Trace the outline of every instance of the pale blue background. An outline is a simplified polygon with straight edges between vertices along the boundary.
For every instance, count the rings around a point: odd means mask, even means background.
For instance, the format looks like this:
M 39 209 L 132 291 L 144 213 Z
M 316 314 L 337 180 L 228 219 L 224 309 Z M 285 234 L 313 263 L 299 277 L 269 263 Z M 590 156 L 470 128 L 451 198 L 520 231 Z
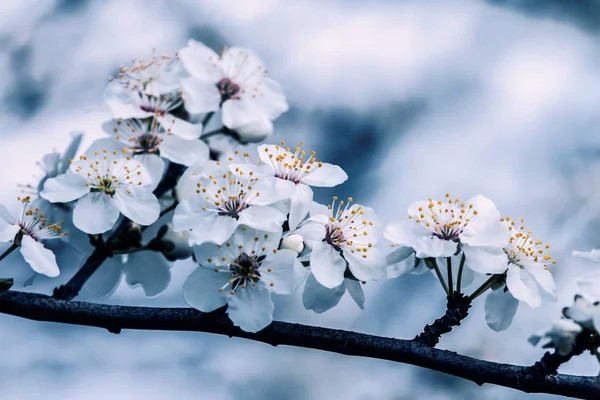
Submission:
M 101 135 L 99 125 L 107 116 L 100 97 L 109 76 L 133 57 L 147 58 L 155 47 L 159 53 L 174 51 L 192 37 L 217 48 L 224 44 L 250 47 L 264 59 L 272 77 L 281 83 L 289 99 L 290 111 L 278 120 L 273 141 L 305 142 L 308 150 L 315 149 L 322 160 L 340 164 L 351 177 L 342 187 L 318 191 L 318 199 L 325 201 L 334 193 L 374 207 L 385 222 L 404 216 L 409 202 L 450 193 L 463 199 L 479 193 L 493 198 L 505 216 L 524 217 L 537 238 L 552 244 L 552 253 L 560 262 L 555 270 L 560 300 L 533 311 L 523 304 L 510 330 L 499 334 L 486 328 L 480 300 L 464 325 L 442 339 L 441 346 L 472 356 L 502 362 L 530 365 L 544 353 L 526 343 L 527 336 L 548 324 L 572 298 L 575 278 L 598 270 L 598 266 L 569 258 L 570 250 L 598 247 L 600 121 L 600 2 L 591 0 L 471 1 L 278 1 L 274 0 L 206 1 L 153 0 L 55 1 L 3 0 L 0 4 L 0 167 L 3 172 L 0 200 L 9 201 L 19 193 L 15 184 L 35 182 L 35 161 L 54 148 L 60 150 L 68 143 L 70 130 L 86 130 L 86 143 Z M 527 396 L 513 390 L 475 384 L 410 366 L 257 343 L 205 334 L 127 331 L 115 336 L 103 330 L 32 322 L 0 315 L 0 399 L 326 399 L 519 399 Z M 279 299 L 275 318 L 408 339 L 444 311 L 444 295 L 432 276 L 424 274 L 367 286 L 367 309 L 362 313 L 346 296 L 338 307 L 320 316 L 303 309 L 299 295 Z M 193 266 L 185 264 L 173 266 L 173 281 L 167 293 L 155 299 L 144 299 L 140 290 L 121 286 L 108 303 L 183 306 L 180 287 Z M 49 292 L 53 286 L 69 278 L 83 257 L 59 256 L 63 274 L 57 281 L 42 281 L 34 290 Z M 16 253 L 0 265 L 1 274 L 16 277 L 19 288 L 30 273 Z M 599 364 L 586 355 L 563 367 L 564 373 L 597 374 Z

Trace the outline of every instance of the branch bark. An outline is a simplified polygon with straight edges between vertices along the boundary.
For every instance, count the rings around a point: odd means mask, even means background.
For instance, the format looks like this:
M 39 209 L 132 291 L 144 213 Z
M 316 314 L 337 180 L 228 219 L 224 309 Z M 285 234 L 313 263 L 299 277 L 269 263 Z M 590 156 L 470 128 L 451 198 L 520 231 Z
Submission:
M 222 311 L 205 314 L 186 308 L 159 308 L 114 306 L 61 300 L 38 294 L 9 291 L 0 295 L 0 313 L 12 315 L 38 321 L 46 321 L 103 328 L 118 334 L 122 329 L 206 332 L 249 339 L 273 345 L 286 345 L 315 349 L 347 355 L 373 358 L 414 365 L 445 373 L 475 382 L 479 385 L 490 383 L 527 392 L 547 393 L 586 399 L 600 399 L 600 386 L 594 377 L 575 376 L 561 374 L 535 379 L 531 376 L 529 367 L 510 365 L 480 360 L 431 347 L 413 340 L 401 340 L 339 330 L 281 322 L 275 322 L 260 332 L 253 334 L 242 331 L 234 326 Z

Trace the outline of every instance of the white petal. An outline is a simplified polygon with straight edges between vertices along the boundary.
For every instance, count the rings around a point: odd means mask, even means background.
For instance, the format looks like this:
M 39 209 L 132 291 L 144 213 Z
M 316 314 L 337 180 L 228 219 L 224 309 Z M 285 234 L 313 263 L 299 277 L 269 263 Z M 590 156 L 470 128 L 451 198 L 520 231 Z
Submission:
M 156 197 L 148 188 L 142 187 L 130 187 L 129 192 L 118 190 L 113 197 L 115 204 L 121 213 L 131 220 L 141 225 L 150 225 L 158 219 L 160 212 L 160 205 Z
M 344 280 L 344 273 L 346 269 L 346 262 L 339 253 L 330 245 L 324 242 L 318 242 L 314 244 L 310 259 L 310 263 L 311 271 L 320 284 L 328 288 L 334 288 L 342 284 Z
M 263 73 L 265 70 L 264 64 L 255 53 L 247 49 L 235 47 L 231 47 L 225 51 L 221 58 L 223 70 L 228 72 L 231 79 L 238 82 L 240 84 L 252 84 L 257 83 L 263 80 Z
M 265 118 L 264 114 L 252 106 L 250 102 L 243 99 L 232 99 L 224 102 L 222 106 L 222 121 L 225 126 L 231 129 L 235 130 L 240 127 Z
M 143 289 L 146 296 L 151 297 L 157 296 L 166 290 L 171 278 L 171 274 L 169 268 L 169 263 L 161 254 L 151 251 L 143 251 L 130 255 L 128 262 L 122 267 L 125 274 L 127 284 L 132 287 L 140 285 Z
M 166 164 L 162 158 L 156 154 L 144 154 L 135 156 L 135 160 L 138 161 L 145 166 L 151 182 L 146 188 L 151 191 L 157 187 L 161 180 L 163 176 L 165 170 Z
M 166 131 L 187 140 L 193 140 L 198 139 L 201 135 L 203 131 L 203 127 L 201 123 L 193 124 L 182 119 L 175 117 L 170 114 L 166 114 L 168 115 L 155 117 L 156 119 Z
M 66 203 L 77 199 L 90 192 L 90 188 L 84 184 L 86 183 L 84 178 L 76 174 L 67 172 L 54 178 L 49 179 L 44 183 L 44 188 L 40 194 L 41 197 L 53 203 Z
M 240 143 L 244 144 L 261 142 L 268 138 L 273 132 L 273 125 L 270 119 L 262 114 L 257 114 L 255 119 L 240 125 L 235 128 L 235 132 L 238 134 Z M 228 101 L 224 104 L 230 103 Z
M 415 232 L 413 228 L 414 222 L 401 220 L 402 221 L 395 221 L 387 225 L 384 230 L 383 234 L 386 239 L 395 244 L 401 246 L 412 248 L 416 238 Z
M 92 296 L 101 298 L 106 297 L 113 293 L 116 289 L 121 279 L 123 265 L 119 257 L 112 257 L 105 261 L 92 275 L 86 282 L 84 287 Z
M 211 49 L 202 43 L 193 40 L 189 40 L 187 46 L 181 49 L 178 53 L 178 55 L 185 69 L 192 75 L 200 78 L 211 77 L 218 80 L 220 76 L 220 68 L 217 68 L 213 65 L 218 62 L 220 57 Z
M 286 219 L 286 216 L 275 208 L 268 206 L 250 206 L 239 213 L 239 224 L 246 225 L 259 230 L 263 230 L 269 232 L 274 232 L 281 229 L 283 223 Z
M 336 306 L 345 292 L 346 288 L 343 283 L 332 289 L 327 288 L 319 283 L 315 278 L 313 274 L 309 274 L 306 283 L 302 296 L 304 307 L 317 313 L 322 313 Z
M 294 290 L 295 286 L 294 265 L 297 255 L 297 253 L 291 250 L 287 250 L 280 250 L 276 253 L 268 255 L 260 266 L 261 280 L 263 280 L 267 286 L 268 289 L 277 294 L 291 294 Z M 270 268 L 272 272 L 268 272 Z M 274 286 L 270 286 L 272 282 Z
M 556 288 L 555 283 L 553 277 L 551 273 L 547 268 L 540 264 L 535 265 L 528 265 L 527 270 L 534 278 L 542 289 L 552 296 L 556 298 Z
M 109 196 L 99 192 L 87 194 L 78 200 L 73 212 L 73 222 L 76 227 L 84 232 L 91 234 L 103 233 L 111 229 L 115 224 L 119 216 L 119 211 Z
M 476 210 L 478 214 L 472 217 L 468 225 L 463 231 L 460 237 L 461 242 L 473 246 L 492 245 L 506 245 L 507 241 L 510 236 L 506 225 L 500 222 L 500 214 L 494 203 L 489 199 L 480 195 L 478 195 L 465 202 L 473 205 L 473 210 Z
M 136 118 L 144 118 L 152 116 L 153 114 L 142 110 L 134 102 L 133 96 L 137 96 L 137 93 L 122 88 L 117 84 L 113 83 L 109 83 L 104 93 L 104 100 L 112 112 L 112 117 L 116 119 L 123 118 L 121 119 Z
M 370 248 L 366 254 L 363 252 L 359 252 L 351 253 L 347 251 L 344 252 L 344 256 L 348 262 L 349 269 L 356 278 L 362 281 L 372 281 L 370 280 L 378 281 L 383 280 L 386 276 L 386 271 L 387 263 L 384 255 L 376 248 Z M 367 254 L 366 258 L 362 257 Z
M 485 317 L 487 325 L 493 330 L 497 332 L 505 330 L 511 325 L 513 318 L 516 313 L 518 307 L 519 301 L 513 297 L 509 291 L 505 291 L 503 287 L 502 289 L 492 290 L 487 296 L 485 302 Z
M 9 224 L 13 224 L 17 222 L 17 218 L 2 204 L 0 204 L 0 219 Z
M 291 205 L 289 217 L 289 229 L 292 230 L 296 229 L 300 223 L 307 215 L 313 202 L 313 190 L 307 185 L 303 184 L 294 185 L 295 192 L 291 199 Z
M 260 179 L 254 183 L 252 192 L 248 193 L 248 197 L 252 197 L 254 193 L 260 195 L 252 200 L 252 204 L 257 205 L 269 205 L 292 197 L 296 191 L 296 185 L 290 181 L 277 178 L 267 178 L 265 179 Z
M 167 135 L 163 137 L 160 147 L 160 155 L 165 158 L 173 162 L 187 166 L 190 166 L 196 162 L 209 160 L 209 148 L 202 140 L 186 140 L 174 135 L 170 136 Z
M 220 293 L 218 289 L 227 285 L 230 278 L 230 274 L 226 272 L 215 272 L 214 270 L 203 267 L 199 267 L 188 277 L 183 286 L 183 295 L 187 304 L 196 309 L 202 312 L 211 312 L 225 305 L 229 296 L 229 289 L 225 289 Z
M 265 253 L 272 253 L 273 249 L 277 249 L 281 240 L 282 232 L 281 226 L 277 231 L 266 233 L 265 232 L 244 226 L 245 227 L 239 227 L 232 236 L 231 240 L 234 246 L 238 247 L 242 246 L 243 249 L 250 250 L 265 247 Z M 256 237 L 260 237 L 257 242 Z
M 321 242 L 325 236 L 325 229 L 326 223 L 312 220 L 308 220 L 301 225 L 296 231 L 295 233 L 301 236 L 304 240 L 305 244 L 311 248 L 317 243 Z
M 258 284 L 255 286 L 249 285 L 244 289 L 240 287 L 236 291 L 229 299 L 227 312 L 232 322 L 243 330 L 249 332 L 256 332 L 261 330 L 267 326 L 272 322 L 273 318 L 274 305 L 270 293 L 264 285 Z
M 538 308 L 541 304 L 541 299 L 537 283 L 533 277 L 528 271 L 524 270 L 517 266 L 510 266 L 507 273 L 506 284 L 511 294 L 517 299 L 525 302 L 532 308 Z
M 323 205 L 313 201 L 310 208 L 309 213 L 309 217 L 314 217 L 318 215 L 323 215 L 328 217 L 330 214 L 330 212 L 327 205 Z
M 587 259 L 591 261 L 598 262 L 600 262 L 600 250 L 596 249 L 592 249 L 591 251 L 573 251 L 572 254 L 575 257 Z
M 46 248 L 34 239 L 27 235 L 24 235 L 21 242 L 21 248 L 20 250 L 25 260 L 35 272 L 51 277 L 57 277 L 60 273 L 54 253 Z
M 20 232 L 21 228 L 19 225 L 13 225 L 9 224 L 4 227 L 0 232 L 0 242 L 11 242 L 15 240 L 16 235 Z
M 218 109 L 221 101 L 221 95 L 216 85 L 217 81 L 204 78 L 189 77 L 182 81 L 182 85 L 184 104 L 186 109 L 193 114 L 202 114 L 219 110 Z
M 221 244 L 227 241 L 235 231 L 239 224 L 235 219 L 227 216 L 220 216 L 215 213 L 205 215 L 207 216 L 202 219 L 200 224 L 196 228 L 191 230 L 189 238 L 189 245 L 198 245 L 209 242 L 210 243 Z
M 257 104 L 257 105 L 267 116 L 270 120 L 274 120 L 289 109 L 289 107 L 281 86 L 276 82 L 269 78 L 264 78 L 262 86 L 263 95 L 253 99 Z
M 55 152 L 53 153 L 47 154 L 43 156 L 41 164 L 42 169 L 45 171 L 47 176 L 54 177 L 58 175 L 59 171 L 58 169 L 60 161 L 60 153 Z
M 452 241 L 440 239 L 436 237 L 418 237 L 414 243 L 414 249 L 418 258 L 428 258 L 449 257 L 453 256 L 456 252 L 458 244 Z
M 116 156 L 122 158 L 126 158 L 129 154 L 124 150 L 123 142 L 119 141 L 112 137 L 102 137 L 104 138 L 97 139 L 85 150 L 84 155 L 89 158 L 99 158 L 99 155 L 104 153 L 105 149 L 107 153 L 117 152 Z M 78 166 L 78 164 L 89 165 L 89 161 L 75 160 L 70 168 L 73 172 Z
M 587 275 L 583 278 L 577 281 L 577 285 L 582 292 L 597 299 L 600 299 L 600 274 L 596 273 Z
M 345 182 L 348 178 L 347 174 L 339 166 L 326 163 L 322 163 L 320 167 L 314 168 L 310 174 L 301 179 L 302 182 L 308 185 L 320 187 L 333 187 Z
M 213 163 L 212 161 L 205 160 L 194 163 L 191 167 L 187 168 L 179 180 L 176 187 L 176 194 L 179 201 L 189 199 L 195 195 L 196 195 L 197 185 L 200 177 L 207 177 L 211 170 Z
M 301 254 L 305 246 L 304 241 L 301 235 L 295 234 L 290 234 L 285 236 L 281 242 L 280 249 L 288 249 L 293 251 L 297 254 Z
M 295 279 L 294 291 L 306 280 L 307 276 L 309 273 L 309 269 L 303 265 L 301 261 L 297 258 L 294 263 L 294 281 Z
M 403 261 L 413 254 L 414 250 L 410 247 L 406 247 L 400 246 L 402 247 L 397 248 L 386 256 L 386 263 L 388 266 L 391 265 L 396 264 Z
M 361 283 L 355 280 L 349 279 L 345 279 L 344 284 L 346 289 L 360 309 L 364 310 L 365 295 L 364 294 Z
M 508 268 L 508 259 L 503 247 L 501 246 L 488 246 L 474 247 L 466 245 L 463 248 L 466 259 L 466 266 L 475 271 L 481 273 L 486 273 L 497 274 L 504 273 Z

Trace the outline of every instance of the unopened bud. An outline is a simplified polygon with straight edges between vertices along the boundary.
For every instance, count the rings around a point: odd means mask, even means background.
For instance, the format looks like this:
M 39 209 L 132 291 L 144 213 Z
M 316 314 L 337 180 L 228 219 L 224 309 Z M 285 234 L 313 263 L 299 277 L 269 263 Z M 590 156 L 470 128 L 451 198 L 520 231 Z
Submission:
M 280 248 L 283 249 L 289 249 L 294 251 L 299 254 L 304 250 L 304 244 L 302 236 L 296 234 L 292 234 L 285 237 L 282 241 Z

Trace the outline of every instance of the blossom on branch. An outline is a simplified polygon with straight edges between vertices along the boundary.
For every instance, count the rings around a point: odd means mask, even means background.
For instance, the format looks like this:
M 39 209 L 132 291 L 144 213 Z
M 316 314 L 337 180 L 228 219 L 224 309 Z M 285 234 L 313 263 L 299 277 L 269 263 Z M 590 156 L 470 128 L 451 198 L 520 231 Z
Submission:
M 261 231 L 244 226 L 240 226 L 226 243 L 220 245 L 206 243 L 194 248 L 195 258 L 200 267 L 188 277 L 183 288 L 184 298 L 189 305 L 203 312 L 210 312 L 228 304 L 227 312 L 231 321 L 245 331 L 256 332 L 269 325 L 273 319 L 274 306 L 270 293 L 291 294 L 295 287 L 294 265 L 297 254 L 291 250 L 277 250 L 282 234 L 281 230 L 274 232 Z
M 44 189 L 39 195 L 52 203 L 65 203 L 77 200 L 73 214 L 73 221 L 76 227 L 85 232 L 91 234 L 103 233 L 113 228 L 118 219 L 120 214 L 141 225 L 149 225 L 157 220 L 160 212 L 160 206 L 156 197 L 152 192 L 154 186 L 153 181 L 145 166 L 126 155 L 126 149 L 122 152 L 106 149 L 81 156 L 79 160 L 73 162 L 66 173 L 46 181 Z
M 574 322 L 568 319 L 560 319 L 553 322 L 549 328 L 542 330 L 536 334 L 533 335 L 529 338 L 529 342 L 536 346 L 542 338 L 547 338 L 551 341 L 543 347 L 554 347 L 559 354 L 564 355 L 570 354 L 576 343 L 576 339 L 578 335 L 582 330 L 581 326 Z
M 249 50 L 238 48 L 224 49 L 219 55 L 203 44 L 190 39 L 187 46 L 179 52 L 182 63 L 191 76 L 182 81 L 183 95 L 188 112 L 202 114 L 221 110 L 222 122 L 226 127 L 235 131 L 243 142 L 260 142 L 272 134 L 273 128 L 272 121 L 288 109 L 287 101 L 279 84 L 266 76 L 266 70 L 261 60 Z
M 199 245 L 206 242 L 221 244 L 225 242 L 241 224 L 255 229 L 273 232 L 280 230 L 287 216 L 271 205 L 283 199 L 283 195 L 274 189 L 274 182 L 256 177 L 253 172 L 234 171 L 229 167 L 240 163 L 234 156 L 224 162 L 207 162 L 198 176 L 195 193 L 180 202 L 176 209 L 173 219 L 173 226 L 176 231 L 190 230 L 190 245 Z M 242 158 L 247 161 L 250 157 L 249 153 L 244 153 Z
M 149 62 L 141 61 L 136 62 L 130 67 L 122 67 L 118 77 L 110 82 L 105 91 L 105 102 L 111 110 L 114 119 L 129 119 L 133 118 L 142 119 L 154 117 L 166 132 L 176 134 L 180 137 L 189 140 L 198 139 L 202 133 L 203 128 L 201 123 L 192 123 L 177 117 L 172 113 L 183 107 L 183 99 L 181 95 L 181 80 L 184 75 L 177 56 L 154 56 Z
M 31 197 L 27 196 L 23 198 L 19 197 L 20 207 L 19 211 L 15 213 L 9 211 L 4 205 L 0 205 L 0 219 L 7 224 L 0 232 L 0 242 L 13 242 L 13 249 L 18 246 L 23 257 L 35 272 L 51 277 L 57 277 L 60 272 L 53 252 L 45 248 L 41 241 L 60 238 L 66 235 L 62 230 L 60 223 L 49 223 L 40 208 L 31 203 Z

